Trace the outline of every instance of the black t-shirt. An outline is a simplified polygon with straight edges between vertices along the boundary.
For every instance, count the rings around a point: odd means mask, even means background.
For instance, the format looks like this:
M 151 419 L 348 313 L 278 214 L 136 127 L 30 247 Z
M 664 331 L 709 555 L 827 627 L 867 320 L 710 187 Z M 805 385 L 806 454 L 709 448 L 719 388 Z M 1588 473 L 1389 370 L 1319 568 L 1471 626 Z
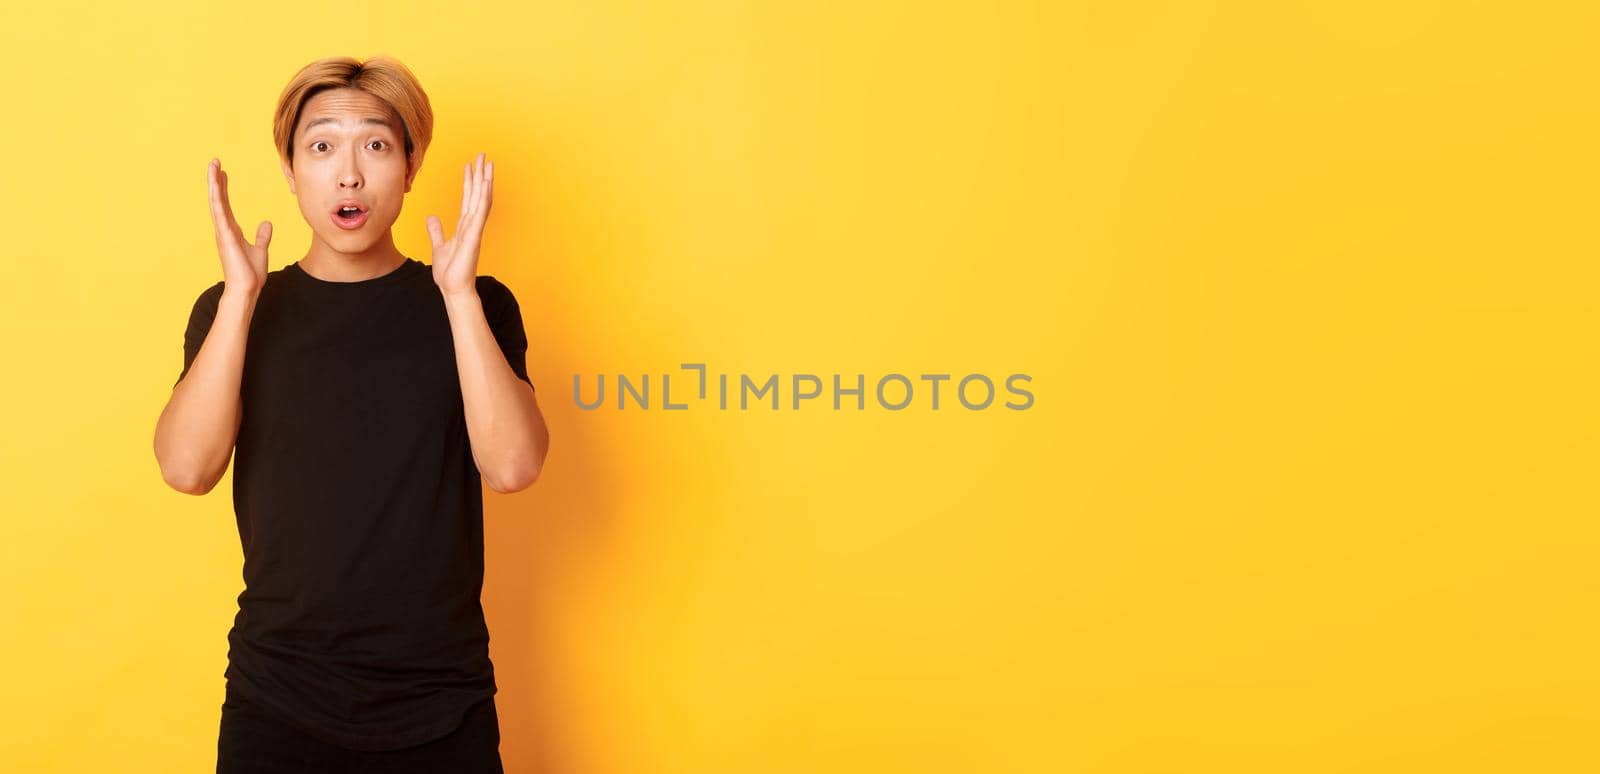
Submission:
M 226 677 L 239 693 L 315 736 L 353 750 L 389 750 L 431 741 L 456 729 L 467 709 L 497 691 L 480 597 L 483 577 L 482 489 L 467 430 L 450 322 L 429 265 L 410 258 L 387 275 L 352 283 L 315 279 L 294 263 L 268 274 L 250 321 L 241 388 L 243 414 L 233 460 L 235 512 L 244 555 L 244 588 L 231 632 Z M 477 288 L 488 322 L 512 370 L 526 382 L 526 340 L 518 304 L 510 290 L 492 276 L 478 276 Z M 187 374 L 211 326 L 225 283 L 219 282 L 198 296 L 187 328 L 183 373 Z

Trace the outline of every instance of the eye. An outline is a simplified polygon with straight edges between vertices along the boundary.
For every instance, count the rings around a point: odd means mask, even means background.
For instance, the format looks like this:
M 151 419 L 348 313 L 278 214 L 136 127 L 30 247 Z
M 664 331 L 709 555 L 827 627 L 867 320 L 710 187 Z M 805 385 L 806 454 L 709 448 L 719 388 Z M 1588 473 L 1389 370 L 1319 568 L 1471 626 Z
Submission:
M 387 147 L 387 143 L 385 141 L 381 140 L 375 140 L 371 142 L 373 143 L 369 143 L 369 147 L 372 144 L 378 144 L 382 145 L 386 148 Z
M 326 145 L 327 143 L 323 141 L 316 141 L 311 146 L 313 150 L 317 150 L 317 146 Z

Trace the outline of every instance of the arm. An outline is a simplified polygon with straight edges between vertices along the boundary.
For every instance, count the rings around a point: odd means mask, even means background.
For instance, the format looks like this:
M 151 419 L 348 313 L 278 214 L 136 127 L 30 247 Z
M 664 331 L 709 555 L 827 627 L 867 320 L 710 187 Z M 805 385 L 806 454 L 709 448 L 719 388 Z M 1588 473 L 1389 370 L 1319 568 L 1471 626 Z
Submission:
M 218 303 L 215 317 L 200 349 L 182 380 L 176 386 L 158 420 L 153 447 L 164 479 L 170 487 L 189 494 L 202 495 L 210 491 L 226 472 L 243 418 L 240 390 L 249 323 L 256 304 L 256 294 L 224 290 Z
M 425 219 L 433 249 L 433 278 L 443 294 L 451 327 L 473 459 L 486 483 L 497 492 L 514 492 L 530 486 L 539 477 L 549 445 L 548 431 L 530 383 L 522 380 L 513 369 L 488 320 L 478 288 L 477 264 L 483 230 L 492 202 L 493 167 L 481 152 L 475 161 L 464 168 L 461 214 L 453 236 L 446 240 L 439 217 L 431 215 Z M 493 292 L 499 330 L 523 347 L 520 318 L 514 319 L 514 298 L 497 283 L 486 283 L 484 288 Z
M 199 495 L 209 492 L 227 470 L 242 420 L 241 384 L 249 326 L 267 271 L 271 224 L 263 221 L 257 228 L 255 244 L 246 242 L 230 208 L 226 174 L 215 158 L 208 163 L 207 180 L 211 214 L 224 276 L 219 296 L 215 286 L 201 294 L 192 313 L 185 343 L 185 370 L 157 421 L 153 449 L 166 484 L 182 492 Z
M 474 291 L 445 293 L 445 303 L 451 326 L 472 455 L 486 483 L 495 491 L 505 493 L 519 491 L 533 484 L 540 475 L 549 444 L 548 430 L 531 384 L 518 377 L 509 364 L 488 322 L 480 296 Z

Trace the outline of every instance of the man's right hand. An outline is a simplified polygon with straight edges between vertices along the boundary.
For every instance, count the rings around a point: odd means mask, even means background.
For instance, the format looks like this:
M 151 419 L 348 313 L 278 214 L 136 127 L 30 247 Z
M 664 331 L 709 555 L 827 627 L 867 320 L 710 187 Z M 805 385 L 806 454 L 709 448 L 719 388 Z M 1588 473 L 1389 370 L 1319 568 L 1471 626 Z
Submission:
M 211 214 L 215 229 L 217 248 L 222 265 L 226 292 L 243 292 L 253 295 L 259 292 L 266 279 L 268 268 L 268 251 L 273 225 L 268 221 L 263 221 L 257 228 L 255 244 L 246 242 L 232 211 L 228 196 L 227 175 L 221 168 L 219 159 L 212 159 L 208 166 L 208 188 Z

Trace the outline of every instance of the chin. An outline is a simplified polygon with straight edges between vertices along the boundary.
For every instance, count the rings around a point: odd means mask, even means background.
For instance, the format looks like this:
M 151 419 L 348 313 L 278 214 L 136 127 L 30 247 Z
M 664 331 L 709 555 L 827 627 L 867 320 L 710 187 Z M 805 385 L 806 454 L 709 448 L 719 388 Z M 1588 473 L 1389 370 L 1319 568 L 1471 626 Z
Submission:
M 340 252 L 349 253 L 359 253 L 364 252 L 379 242 L 384 229 L 375 228 L 371 223 L 359 231 L 351 232 L 340 231 L 324 236 L 326 243 Z

